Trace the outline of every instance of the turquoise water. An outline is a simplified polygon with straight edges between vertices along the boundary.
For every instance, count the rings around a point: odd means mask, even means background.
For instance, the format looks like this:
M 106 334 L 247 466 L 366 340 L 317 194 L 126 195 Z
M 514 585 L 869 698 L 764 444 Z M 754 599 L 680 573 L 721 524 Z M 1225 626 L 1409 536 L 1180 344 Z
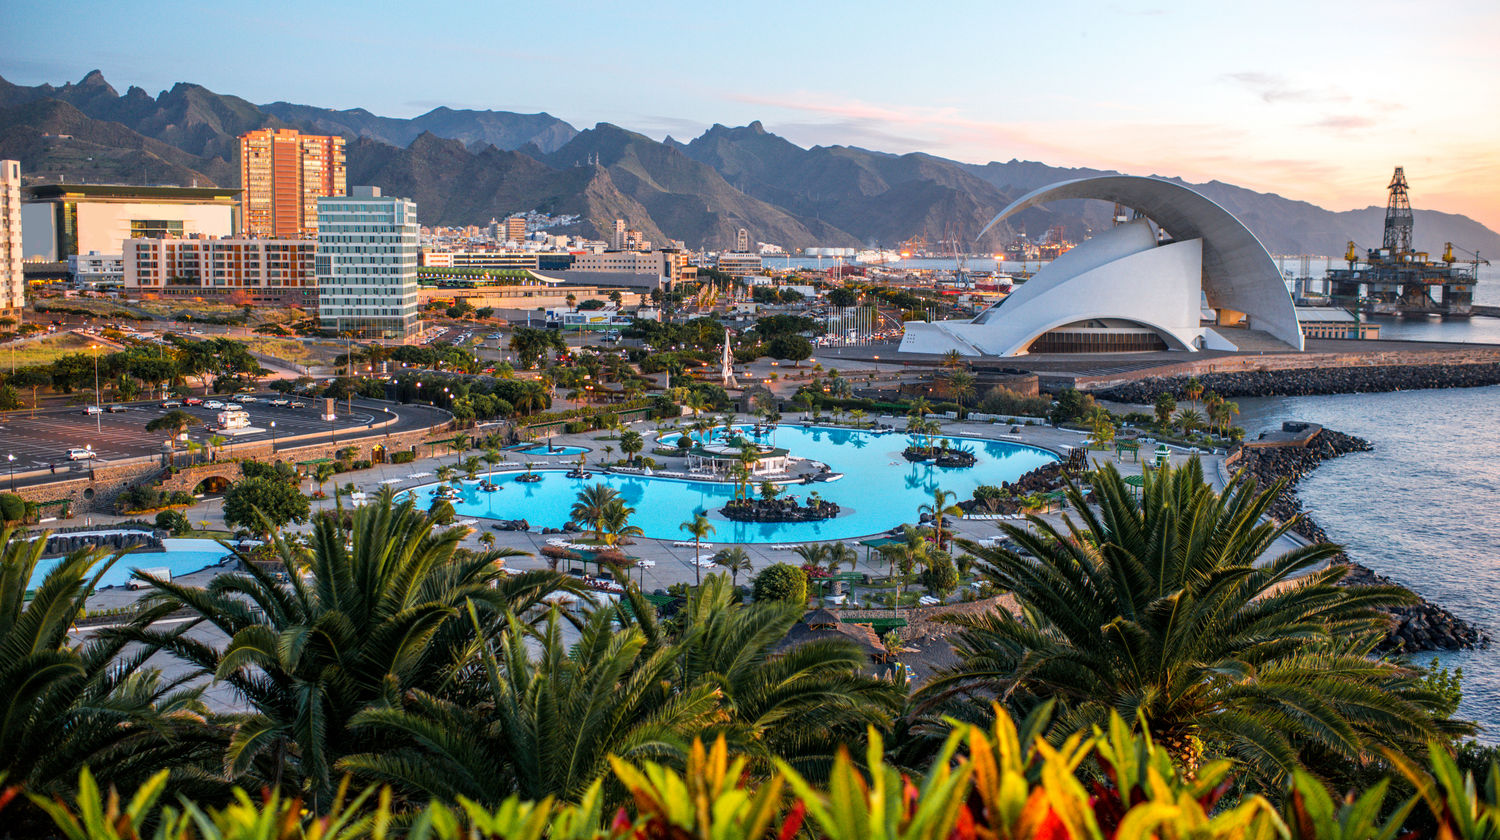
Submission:
M 544 443 L 535 447 L 527 448 L 520 448 L 512 450 L 515 454 L 527 456 L 574 456 L 591 451 L 588 447 L 578 446 L 558 446 L 550 450 Z
M 216 564 L 231 553 L 213 540 L 199 539 L 164 539 L 163 544 L 165 551 L 158 552 L 138 550 L 127 554 L 117 561 L 101 579 L 99 586 L 121 586 L 126 584 L 134 569 L 169 569 L 174 577 L 197 571 Z M 29 588 L 35 588 L 40 585 L 50 571 L 57 566 L 62 558 L 41 559 L 29 583 Z
M 678 540 L 686 538 L 678 525 L 703 512 L 717 529 L 706 541 L 716 543 L 755 543 L 839 540 L 875 534 L 918 519 L 918 506 L 931 503 L 934 488 L 956 493 L 958 501 L 968 499 L 978 485 L 1012 481 L 1029 471 L 1058 459 L 1054 453 L 1026 445 L 949 436 L 952 445 L 972 448 L 979 460 L 974 468 L 960 469 L 908 463 L 900 454 L 909 442 L 905 434 L 874 435 L 849 429 L 782 427 L 763 439 L 790 450 L 792 455 L 821 462 L 845 476 L 837 481 L 788 486 L 783 495 L 805 499 L 812 491 L 842 507 L 836 519 L 809 523 L 738 523 L 722 517 L 717 511 L 733 496 L 733 485 L 659 477 L 595 474 L 591 479 L 574 479 L 557 470 L 536 471 L 542 481 L 518 484 L 513 474 L 496 478 L 502 490 L 487 494 L 468 482 L 461 485 L 462 498 L 453 503 L 459 516 L 528 521 L 532 528 L 560 528 L 568 521 L 570 508 L 582 486 L 602 482 L 616 489 L 636 511 L 631 520 L 648 538 Z M 421 504 L 430 504 L 434 485 L 414 489 Z

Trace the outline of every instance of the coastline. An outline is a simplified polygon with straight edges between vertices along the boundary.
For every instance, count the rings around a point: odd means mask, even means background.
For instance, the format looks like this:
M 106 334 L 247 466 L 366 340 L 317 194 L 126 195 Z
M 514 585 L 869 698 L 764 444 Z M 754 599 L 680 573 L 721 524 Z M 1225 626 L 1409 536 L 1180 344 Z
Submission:
M 1331 542 L 1326 533 L 1304 509 L 1296 490 L 1301 480 L 1325 461 L 1351 453 L 1375 449 L 1364 439 L 1323 428 L 1305 447 L 1242 447 L 1237 469 L 1244 469 L 1263 487 L 1286 478 L 1287 483 L 1271 507 L 1271 515 L 1281 522 L 1292 521 L 1292 531 L 1310 542 Z M 1342 552 L 1329 562 L 1348 566 L 1349 572 L 1342 584 L 1346 586 L 1397 586 L 1413 595 L 1415 602 L 1387 610 L 1390 619 L 1382 649 L 1398 653 L 1464 650 L 1488 647 L 1491 640 L 1489 633 L 1478 625 L 1460 618 L 1447 609 L 1431 602 L 1409 587 L 1377 573 Z
M 1500 384 L 1500 363 L 1474 363 L 1470 364 L 1395 365 L 1207 373 L 1192 377 L 1188 376 L 1152 377 L 1089 391 L 1095 398 L 1124 403 L 1151 405 L 1162 392 L 1170 394 L 1179 401 L 1185 399 L 1185 389 L 1189 380 L 1195 378 L 1202 387 L 1226 398 L 1251 397 L 1292 397 L 1360 393 L 1378 393 L 1409 390 L 1481 387 Z

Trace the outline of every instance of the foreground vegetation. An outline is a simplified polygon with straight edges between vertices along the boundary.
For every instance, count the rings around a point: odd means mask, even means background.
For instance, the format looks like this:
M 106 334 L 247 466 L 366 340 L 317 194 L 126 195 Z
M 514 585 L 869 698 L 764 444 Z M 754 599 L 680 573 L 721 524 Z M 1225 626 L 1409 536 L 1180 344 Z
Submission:
M 68 633 L 109 559 L 83 550 L 63 560 L 28 597 L 43 542 L 0 533 L 0 772 L 27 797 L 11 797 L 0 824 L 23 837 L 100 814 L 93 781 L 144 794 L 109 829 L 159 815 L 149 831 L 186 819 L 201 836 L 251 836 L 248 823 L 285 815 L 285 832 L 320 814 L 351 833 L 308 828 L 308 836 L 379 836 L 382 810 L 423 836 L 456 836 L 462 823 L 495 836 L 679 834 L 790 837 L 803 827 L 831 836 L 1259 836 L 1324 836 L 1339 819 L 1330 796 L 1368 790 L 1346 817 L 1386 827 L 1336 836 L 1378 837 L 1426 819 L 1492 819 L 1493 793 L 1440 807 L 1438 790 L 1463 791 L 1454 767 L 1476 765 L 1451 680 L 1372 652 L 1381 607 L 1403 597 L 1391 589 L 1339 587 L 1340 570 L 1317 569 L 1337 548 L 1317 544 L 1256 565 L 1287 527 L 1261 521 L 1272 493 L 1241 479 L 1215 494 L 1196 465 L 1150 472 L 1139 497 L 1108 467 L 1069 492 L 1078 517 L 1062 527 L 1006 525 L 1010 548 L 964 545 L 984 582 L 1011 593 L 1021 609 L 956 617 L 955 661 L 911 695 L 902 677 L 877 670 L 860 644 L 841 636 L 789 642 L 806 609 L 806 583 L 774 590 L 756 577 L 754 601 L 726 574 L 709 575 L 661 612 L 631 586 L 620 601 L 588 604 L 572 579 L 547 571 L 507 574 L 504 552 L 468 552 L 440 513 L 397 502 L 389 490 L 359 510 L 316 516 L 310 537 L 292 538 L 265 523 L 272 540 L 255 561 L 198 589 L 136 573 L 150 591 L 138 614 L 84 642 Z M 201 698 L 208 683 L 228 687 L 243 711 L 212 713 Z M 152 654 L 186 666 L 170 681 L 147 663 Z M 929 556 L 925 533 L 909 529 L 909 557 Z M 155 796 L 216 811 L 158 810 Z M 694 749 L 694 739 L 724 742 L 712 760 Z M 1437 787 L 1413 767 L 1432 764 Z M 907 790 L 899 773 L 926 776 Z

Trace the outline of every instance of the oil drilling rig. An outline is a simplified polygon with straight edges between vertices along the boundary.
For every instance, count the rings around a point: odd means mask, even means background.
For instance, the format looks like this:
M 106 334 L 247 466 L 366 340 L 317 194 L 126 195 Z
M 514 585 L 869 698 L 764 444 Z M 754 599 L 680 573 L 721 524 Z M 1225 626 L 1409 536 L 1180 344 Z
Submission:
M 1329 269 L 1327 277 L 1333 302 L 1350 308 L 1378 314 L 1439 314 L 1445 317 L 1470 317 L 1472 308 L 1473 291 L 1479 265 L 1489 263 L 1476 253 L 1470 253 L 1447 242 L 1441 260 L 1432 261 L 1427 252 L 1413 250 L 1413 217 L 1403 168 L 1397 166 L 1390 182 L 1382 245 L 1377 249 L 1368 249 L 1362 258 L 1355 243 L 1349 241 L 1345 257 L 1347 268 Z M 1456 250 L 1468 255 L 1471 259 L 1461 260 L 1454 255 Z

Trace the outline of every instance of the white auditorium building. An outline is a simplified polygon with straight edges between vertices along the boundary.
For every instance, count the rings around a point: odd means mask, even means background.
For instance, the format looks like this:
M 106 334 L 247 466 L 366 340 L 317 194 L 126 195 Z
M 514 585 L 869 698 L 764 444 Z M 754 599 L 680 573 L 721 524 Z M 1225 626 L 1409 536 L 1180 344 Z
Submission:
M 1303 336 L 1289 292 L 1274 261 L 1256 237 L 1226 209 L 1184 185 L 1154 177 L 1100 176 L 1052 184 L 1022 197 L 998 214 L 980 234 L 1027 208 L 1065 199 L 1094 199 L 1113 202 L 1134 211 L 1135 218 L 1091 238 L 1046 265 L 1003 300 L 969 320 L 907 323 L 900 350 L 909 353 L 943 354 L 955 350 L 965 356 L 1016 356 L 1031 353 L 1109 353 L 1173 350 L 1193 353 L 1202 350 L 1303 349 Z

